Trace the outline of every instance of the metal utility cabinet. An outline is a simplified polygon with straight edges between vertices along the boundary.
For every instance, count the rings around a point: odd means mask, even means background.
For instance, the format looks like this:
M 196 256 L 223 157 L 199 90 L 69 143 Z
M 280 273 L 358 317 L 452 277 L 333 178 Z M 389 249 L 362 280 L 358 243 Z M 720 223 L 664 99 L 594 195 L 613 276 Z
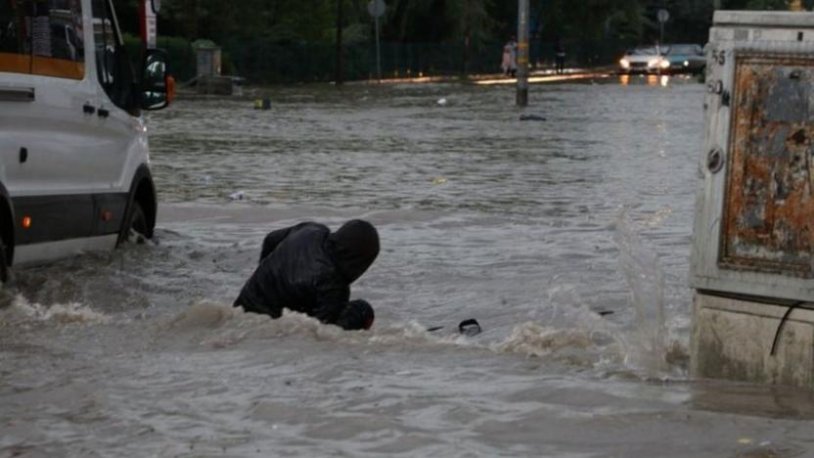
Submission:
M 691 285 L 695 290 L 691 347 L 691 371 L 697 376 L 814 387 L 814 191 L 814 13 L 718 11 L 715 15 L 708 48 L 705 148 L 701 164 L 691 264 Z

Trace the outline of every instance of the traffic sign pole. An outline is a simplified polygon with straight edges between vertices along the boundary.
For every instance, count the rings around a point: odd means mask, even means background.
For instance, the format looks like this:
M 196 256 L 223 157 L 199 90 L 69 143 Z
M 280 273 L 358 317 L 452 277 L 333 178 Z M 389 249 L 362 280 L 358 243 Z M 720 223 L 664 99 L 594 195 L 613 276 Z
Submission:
M 374 18 L 375 24 L 376 54 L 376 68 L 378 81 L 382 79 L 381 69 L 380 35 L 379 18 L 386 12 L 386 5 L 383 0 L 371 0 L 367 6 L 369 14 Z
M 524 107 L 528 105 L 528 87 L 529 65 L 529 29 L 528 25 L 529 11 L 529 0 L 518 0 L 518 31 L 517 54 L 517 83 L 516 106 Z
M 670 17 L 669 11 L 665 9 L 660 9 L 657 14 L 657 18 L 660 25 L 660 40 L 659 45 L 663 44 L 664 40 L 664 24 L 669 21 Z

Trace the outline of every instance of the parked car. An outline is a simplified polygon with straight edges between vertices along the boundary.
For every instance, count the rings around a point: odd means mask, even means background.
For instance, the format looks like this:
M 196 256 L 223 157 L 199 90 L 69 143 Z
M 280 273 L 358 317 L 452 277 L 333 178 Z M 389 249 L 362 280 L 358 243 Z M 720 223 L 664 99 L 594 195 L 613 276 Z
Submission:
M 695 44 L 672 44 L 668 46 L 668 50 L 664 57 L 669 63 L 669 67 L 667 70 L 671 73 L 699 73 L 703 72 L 706 66 L 706 58 L 702 46 Z
M 18 0 L 9 2 L 0 1 L 0 284 L 5 280 L 11 265 L 39 263 L 85 251 L 112 249 L 136 232 L 147 238 L 152 236 L 157 210 L 156 194 L 150 170 L 146 126 L 140 112 L 165 108 L 172 98 L 174 83 L 168 74 L 166 53 L 156 50 L 146 50 L 140 72 L 135 72 L 126 53 L 112 0 Z
M 627 51 L 619 63 L 621 73 L 626 74 L 660 73 L 669 67 L 669 62 L 664 58 L 668 48 L 656 45 L 654 46 L 641 46 Z

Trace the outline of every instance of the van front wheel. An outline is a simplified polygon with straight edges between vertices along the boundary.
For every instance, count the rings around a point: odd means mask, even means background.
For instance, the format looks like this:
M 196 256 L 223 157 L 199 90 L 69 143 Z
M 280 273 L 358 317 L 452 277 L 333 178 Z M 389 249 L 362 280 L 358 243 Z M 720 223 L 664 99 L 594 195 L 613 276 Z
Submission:
M 148 228 L 147 219 L 141 204 L 137 201 L 133 201 L 133 206 L 125 235 L 125 241 L 132 243 L 143 244 L 147 238 Z
M 5 284 L 9 279 L 9 266 L 8 266 L 6 253 L 7 253 L 5 242 L 0 237 L 0 284 Z

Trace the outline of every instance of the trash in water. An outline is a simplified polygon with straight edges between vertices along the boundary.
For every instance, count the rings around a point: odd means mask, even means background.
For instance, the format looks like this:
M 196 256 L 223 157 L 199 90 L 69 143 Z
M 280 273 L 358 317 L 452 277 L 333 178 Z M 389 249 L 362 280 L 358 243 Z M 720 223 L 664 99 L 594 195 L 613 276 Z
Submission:
M 238 191 L 229 195 L 229 199 L 232 200 L 244 200 L 245 198 L 245 193 L 242 191 Z
M 601 310 L 597 312 L 599 315 L 604 317 L 605 316 L 611 315 L 615 313 L 613 310 Z
M 478 334 L 482 332 L 482 329 L 477 320 L 473 319 L 468 319 L 463 321 L 459 325 L 459 331 L 462 335 L 469 336 L 473 336 Z
M 440 106 L 444 106 L 448 103 L 446 98 L 442 98 L 438 100 L 437 103 Z
M 444 177 L 437 177 L 433 178 L 432 182 L 434 185 L 438 185 L 447 183 L 448 180 Z
M 548 120 L 544 117 L 539 115 L 531 114 L 525 114 L 520 116 L 520 121 L 545 121 Z
M 271 103 L 270 98 L 265 97 L 267 98 L 257 99 L 254 102 L 254 109 L 269 110 L 271 107 Z
M 433 332 L 441 330 L 445 327 L 443 326 L 432 326 L 434 327 L 429 327 L 427 330 L 427 332 Z

